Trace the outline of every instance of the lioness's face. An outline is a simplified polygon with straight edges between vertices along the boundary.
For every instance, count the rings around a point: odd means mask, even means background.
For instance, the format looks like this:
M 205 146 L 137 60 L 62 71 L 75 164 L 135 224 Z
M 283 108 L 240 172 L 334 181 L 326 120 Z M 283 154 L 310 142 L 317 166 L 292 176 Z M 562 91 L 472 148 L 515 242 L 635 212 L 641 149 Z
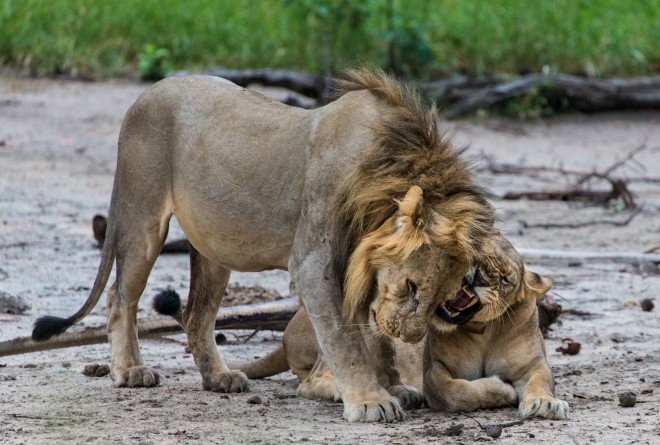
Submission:
M 402 263 L 396 260 L 381 259 L 376 276 L 377 293 L 369 308 L 369 321 L 371 329 L 402 340 L 409 343 L 415 343 L 421 340 L 427 332 L 430 320 L 437 307 L 455 296 L 461 288 L 462 279 L 468 271 L 469 263 L 443 254 L 440 250 L 429 245 L 425 245 L 415 251 Z
M 549 290 L 552 284 L 551 280 L 532 272 L 527 271 L 519 254 L 507 240 L 500 235 L 496 235 L 487 242 L 485 248 L 486 254 L 468 269 L 463 281 L 461 290 L 457 293 L 455 298 L 444 305 L 438 307 L 433 322 L 435 327 L 445 331 L 452 330 L 461 323 L 471 321 L 478 323 L 485 323 L 499 318 L 504 315 L 511 306 L 517 302 L 528 299 L 538 300 Z

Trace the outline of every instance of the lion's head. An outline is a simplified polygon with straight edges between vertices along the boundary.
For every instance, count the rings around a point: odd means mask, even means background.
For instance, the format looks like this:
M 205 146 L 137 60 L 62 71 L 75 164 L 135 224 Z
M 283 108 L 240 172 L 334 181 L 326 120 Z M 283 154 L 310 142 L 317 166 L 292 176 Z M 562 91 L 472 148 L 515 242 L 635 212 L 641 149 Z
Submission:
M 537 301 L 552 287 L 552 281 L 535 273 L 528 271 L 516 249 L 502 236 L 498 234 L 486 241 L 483 246 L 484 253 L 469 269 L 463 280 L 463 286 L 454 299 L 437 308 L 433 323 L 434 328 L 440 331 L 451 331 L 461 324 L 467 322 L 482 324 L 499 319 L 515 304 L 522 301 Z
M 489 194 L 474 183 L 466 164 L 438 130 L 435 107 L 424 107 L 417 92 L 381 72 L 361 70 L 348 73 L 348 80 L 340 82 L 343 91 L 367 89 L 383 101 L 385 111 L 369 130 L 374 134 L 374 145 L 364 153 L 359 163 L 339 187 L 334 201 L 333 236 L 333 251 L 335 271 L 343 291 L 345 316 L 349 322 L 365 323 L 371 312 L 380 331 L 408 342 L 418 342 L 427 331 L 430 319 L 436 307 L 455 296 L 473 259 L 481 254 L 480 244 L 491 234 L 494 217 L 493 211 L 487 200 Z

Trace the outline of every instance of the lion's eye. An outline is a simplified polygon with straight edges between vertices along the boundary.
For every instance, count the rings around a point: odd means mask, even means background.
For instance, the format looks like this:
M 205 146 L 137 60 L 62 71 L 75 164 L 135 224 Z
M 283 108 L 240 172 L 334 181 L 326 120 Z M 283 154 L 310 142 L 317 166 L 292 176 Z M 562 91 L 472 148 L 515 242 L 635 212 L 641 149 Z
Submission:
M 418 289 L 416 284 L 413 282 L 409 280 L 406 280 L 407 284 L 408 291 L 408 295 L 412 297 L 416 296 L 417 292 Z

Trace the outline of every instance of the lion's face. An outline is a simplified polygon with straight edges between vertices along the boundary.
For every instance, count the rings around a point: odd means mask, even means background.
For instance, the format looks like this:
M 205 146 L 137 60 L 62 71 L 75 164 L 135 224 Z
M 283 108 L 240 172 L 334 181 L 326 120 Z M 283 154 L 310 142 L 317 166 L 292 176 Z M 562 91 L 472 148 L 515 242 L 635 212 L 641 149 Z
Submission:
M 485 250 L 486 254 L 470 267 L 463 280 L 462 289 L 456 294 L 456 298 L 438 307 L 436 312 L 437 316 L 433 318 L 434 327 L 444 331 L 452 330 L 462 323 L 461 318 L 477 323 L 484 323 L 499 319 L 507 312 L 512 305 L 520 301 L 529 299 L 538 300 L 549 290 L 552 284 L 551 280 L 529 271 L 525 267 L 519 254 L 507 240 L 500 235 L 495 235 L 486 243 Z
M 455 295 L 461 288 L 462 278 L 468 271 L 469 263 L 447 255 L 432 246 L 425 245 L 415 251 L 402 263 L 393 259 L 382 264 L 376 273 L 377 288 L 369 309 L 369 323 L 372 330 L 381 332 L 392 337 L 397 337 L 407 343 L 415 343 L 421 340 L 427 332 L 430 318 L 437 307 Z
M 369 322 L 371 329 L 391 337 L 397 337 L 408 343 L 419 342 L 428 330 L 429 321 L 438 306 L 453 298 L 460 289 L 462 278 L 467 273 L 473 257 L 463 246 L 470 243 L 462 220 L 455 221 L 425 206 L 420 188 L 413 185 L 399 205 L 397 212 L 378 228 L 362 239 L 351 256 L 345 285 L 344 312 L 348 321 L 359 323 Z M 458 204 L 459 209 L 465 210 L 464 204 Z

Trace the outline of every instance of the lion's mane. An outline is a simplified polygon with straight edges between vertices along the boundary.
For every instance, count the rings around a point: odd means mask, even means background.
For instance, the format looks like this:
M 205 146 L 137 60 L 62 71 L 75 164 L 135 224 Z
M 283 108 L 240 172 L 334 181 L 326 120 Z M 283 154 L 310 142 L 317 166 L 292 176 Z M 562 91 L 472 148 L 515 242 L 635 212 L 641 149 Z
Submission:
M 438 118 L 435 105 L 424 107 L 419 92 L 379 70 L 348 70 L 344 78 L 336 81 L 337 96 L 359 90 L 367 90 L 388 103 L 387 111 L 370 128 L 374 136 L 374 143 L 361 157 L 358 164 L 339 186 L 333 201 L 331 224 L 334 270 L 344 297 L 344 309 L 348 318 L 354 318 L 371 296 L 374 286 L 373 275 L 364 270 L 366 260 L 350 257 L 357 254 L 365 255 L 368 249 L 356 249 L 363 239 L 381 247 L 395 228 L 391 223 L 389 229 L 383 226 L 400 208 L 401 201 L 413 185 L 421 188 L 426 209 L 452 223 L 452 230 L 448 232 L 432 222 L 430 215 L 420 215 L 420 220 L 428 237 L 421 237 L 417 232 L 400 242 L 398 249 L 390 247 L 390 251 L 410 252 L 407 242 L 420 246 L 420 239 L 429 239 L 445 246 L 447 254 L 466 260 L 477 255 L 481 241 L 492 233 L 494 213 L 488 201 L 491 196 L 486 190 L 474 183 L 466 162 L 460 158 L 461 151 L 455 150 L 438 128 Z M 361 282 L 351 287 L 363 289 L 356 294 L 346 292 L 348 278 L 354 274 L 353 281 Z M 380 244 L 374 237 L 381 238 Z

